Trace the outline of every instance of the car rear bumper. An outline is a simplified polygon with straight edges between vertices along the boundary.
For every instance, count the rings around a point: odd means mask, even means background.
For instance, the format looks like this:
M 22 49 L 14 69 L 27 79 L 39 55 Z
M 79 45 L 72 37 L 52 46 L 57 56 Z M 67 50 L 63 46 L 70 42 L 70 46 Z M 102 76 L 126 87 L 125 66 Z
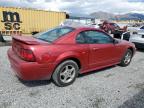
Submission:
M 8 55 L 9 60 L 12 68 L 13 69 L 15 74 L 21 79 L 26 80 L 41 80 L 50 79 L 54 68 L 54 64 L 51 63 L 47 64 L 40 64 L 36 62 L 27 62 L 21 59 L 15 54 L 14 53 L 11 48 L 10 48 L 7 53 Z

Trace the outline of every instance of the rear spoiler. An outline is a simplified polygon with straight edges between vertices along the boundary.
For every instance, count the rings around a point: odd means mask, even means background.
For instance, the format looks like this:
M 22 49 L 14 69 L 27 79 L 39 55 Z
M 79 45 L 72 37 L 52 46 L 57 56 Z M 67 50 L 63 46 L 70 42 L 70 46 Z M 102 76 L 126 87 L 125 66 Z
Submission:
M 32 45 L 37 45 L 41 43 L 37 42 L 34 38 L 33 40 L 33 37 L 23 36 L 12 36 L 12 39 L 16 41 L 18 41 L 25 44 Z

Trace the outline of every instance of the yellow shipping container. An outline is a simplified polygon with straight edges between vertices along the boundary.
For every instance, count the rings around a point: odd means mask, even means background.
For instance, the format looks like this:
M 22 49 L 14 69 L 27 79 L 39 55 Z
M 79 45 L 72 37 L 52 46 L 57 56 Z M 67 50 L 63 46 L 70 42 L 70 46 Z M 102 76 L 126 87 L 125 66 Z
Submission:
M 22 34 L 20 33 L 27 34 L 31 34 L 33 32 L 39 32 L 44 31 L 51 28 L 58 26 L 60 23 L 66 19 L 66 13 L 64 12 L 58 12 L 50 11 L 38 10 L 32 9 L 20 8 L 4 7 L 0 7 L 0 32 L 4 35 L 9 35 L 13 33 L 18 34 Z

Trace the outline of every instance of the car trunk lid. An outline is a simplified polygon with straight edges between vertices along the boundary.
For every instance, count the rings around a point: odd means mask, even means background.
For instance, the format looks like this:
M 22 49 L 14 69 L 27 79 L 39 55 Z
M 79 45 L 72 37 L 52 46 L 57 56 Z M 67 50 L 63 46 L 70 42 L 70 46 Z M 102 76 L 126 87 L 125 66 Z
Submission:
M 31 36 L 13 36 L 12 40 L 13 38 L 13 42 L 20 42 L 28 45 L 32 45 L 45 44 L 49 44 L 49 42 L 46 42 L 35 38 Z
M 34 58 L 34 57 L 33 50 L 34 52 L 33 46 L 40 45 L 46 45 L 50 44 L 50 43 L 40 40 L 37 39 L 30 36 L 13 36 L 12 39 L 12 48 L 16 55 L 17 55 L 21 58 L 27 61 L 35 61 Z

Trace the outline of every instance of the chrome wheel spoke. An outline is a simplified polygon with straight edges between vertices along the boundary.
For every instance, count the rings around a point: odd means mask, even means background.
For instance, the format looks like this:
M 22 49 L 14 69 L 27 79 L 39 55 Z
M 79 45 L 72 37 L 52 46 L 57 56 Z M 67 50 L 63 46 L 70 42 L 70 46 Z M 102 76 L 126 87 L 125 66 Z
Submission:
M 131 54 L 128 52 L 125 57 L 124 62 L 126 64 L 128 64 L 130 62 L 131 58 Z
M 72 75 L 75 70 L 75 68 L 71 68 L 69 71 L 69 74 Z
M 68 77 L 66 76 L 65 75 L 63 80 L 65 83 Z
M 60 80 L 65 83 L 68 83 L 72 81 L 75 75 L 75 70 L 74 66 L 70 65 L 67 65 L 67 67 L 66 65 L 60 73 Z
M 60 73 L 60 76 L 65 76 L 65 72 L 61 72 L 63 73 Z
M 62 73 L 64 74 L 60 74 L 60 79 L 65 82 L 67 78 L 68 77 L 66 73 Z
M 69 71 L 69 69 L 67 65 L 65 68 L 66 70 L 64 71 Z

